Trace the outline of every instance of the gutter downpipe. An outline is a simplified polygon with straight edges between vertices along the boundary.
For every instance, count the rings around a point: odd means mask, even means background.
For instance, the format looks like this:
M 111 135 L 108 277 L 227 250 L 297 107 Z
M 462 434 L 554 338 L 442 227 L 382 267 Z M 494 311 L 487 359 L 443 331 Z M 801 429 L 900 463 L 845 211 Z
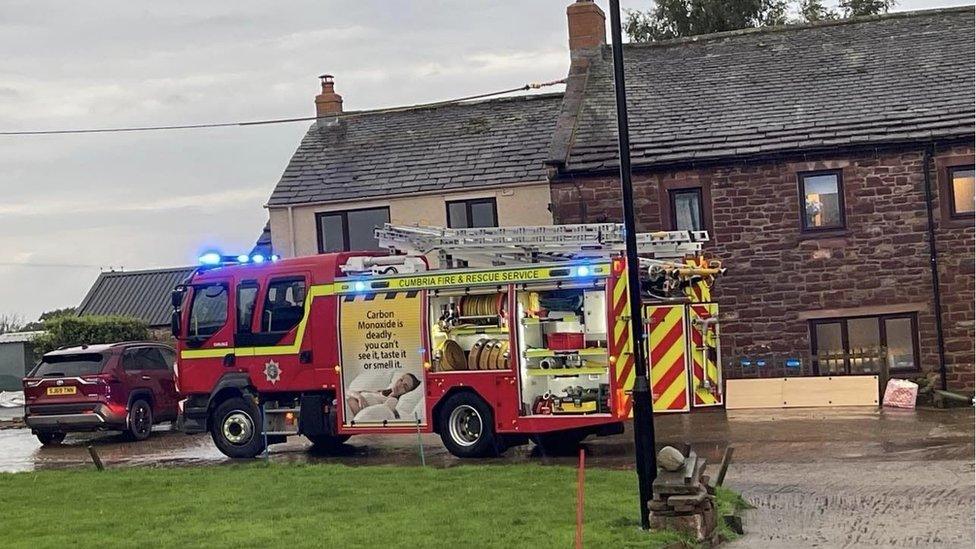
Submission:
M 927 214 L 927 228 L 929 243 L 929 259 L 933 291 L 937 337 L 937 345 L 939 360 L 939 368 L 942 390 L 947 390 L 947 372 L 945 354 L 945 345 L 943 329 L 940 279 L 938 271 L 938 260 L 934 217 L 933 210 L 933 199 L 931 173 L 934 144 L 929 144 L 924 151 L 923 164 L 926 206 Z
M 289 227 L 290 237 L 290 257 L 296 257 L 296 240 L 294 218 L 293 210 L 293 206 L 289 205 L 287 208 L 288 212 Z

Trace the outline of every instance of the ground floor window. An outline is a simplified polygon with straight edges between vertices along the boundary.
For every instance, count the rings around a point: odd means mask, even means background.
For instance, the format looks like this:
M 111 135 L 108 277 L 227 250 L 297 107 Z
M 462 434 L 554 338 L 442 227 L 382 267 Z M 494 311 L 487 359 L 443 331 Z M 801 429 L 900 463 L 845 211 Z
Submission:
M 879 373 L 883 362 L 887 362 L 888 369 L 893 372 L 918 370 L 919 363 L 918 352 L 917 319 L 915 313 L 828 319 L 819 319 L 811 322 L 811 338 L 814 370 L 821 375 L 862 374 Z

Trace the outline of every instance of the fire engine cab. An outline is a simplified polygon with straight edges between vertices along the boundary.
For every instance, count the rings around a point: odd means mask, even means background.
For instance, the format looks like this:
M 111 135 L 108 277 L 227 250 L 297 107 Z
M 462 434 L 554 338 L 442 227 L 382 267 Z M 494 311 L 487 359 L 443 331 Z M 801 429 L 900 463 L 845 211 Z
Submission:
M 436 432 L 451 453 L 460 457 L 490 456 L 531 440 L 550 453 L 573 447 L 586 436 L 620 433 L 632 414 L 633 358 L 622 225 L 608 224 L 468 229 L 387 226 L 375 231 L 384 252 L 345 252 L 287 259 L 207 254 L 200 259 L 203 265 L 173 292 L 173 332 L 179 343 L 177 377 L 185 432 L 209 432 L 218 448 L 229 457 L 253 457 L 289 436 L 301 434 L 326 451 L 359 434 Z M 676 231 L 638 234 L 647 340 L 656 413 L 722 404 L 716 304 L 710 302 L 709 288 L 723 268 L 700 255 L 706 232 Z M 435 259 L 441 268 L 428 268 Z

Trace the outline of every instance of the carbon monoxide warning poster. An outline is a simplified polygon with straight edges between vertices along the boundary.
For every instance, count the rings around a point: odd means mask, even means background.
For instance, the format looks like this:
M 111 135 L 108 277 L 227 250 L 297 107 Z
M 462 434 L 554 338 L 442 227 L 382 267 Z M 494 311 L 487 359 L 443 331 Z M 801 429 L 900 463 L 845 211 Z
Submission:
M 344 296 L 340 302 L 340 342 L 345 426 L 360 425 L 374 427 L 387 424 L 426 423 L 423 378 L 422 331 L 422 299 L 419 291 Z

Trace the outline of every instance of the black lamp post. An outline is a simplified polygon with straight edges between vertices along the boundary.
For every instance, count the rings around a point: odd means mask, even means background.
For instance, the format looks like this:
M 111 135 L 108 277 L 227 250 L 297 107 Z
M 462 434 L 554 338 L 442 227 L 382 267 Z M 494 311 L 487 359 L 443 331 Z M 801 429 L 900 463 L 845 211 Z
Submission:
M 610 0 L 612 49 L 619 144 L 620 174 L 623 205 L 629 298 L 631 314 L 631 331 L 634 343 L 633 347 L 635 376 L 635 382 L 632 394 L 634 410 L 634 432 L 636 452 L 636 466 L 639 488 L 641 524 L 643 529 L 650 528 L 648 504 L 652 497 L 652 485 L 657 471 L 651 390 L 649 382 L 647 357 L 645 352 L 639 269 L 639 260 L 637 252 L 634 204 L 631 174 L 630 146 L 622 47 L 620 9 L 619 0 Z

